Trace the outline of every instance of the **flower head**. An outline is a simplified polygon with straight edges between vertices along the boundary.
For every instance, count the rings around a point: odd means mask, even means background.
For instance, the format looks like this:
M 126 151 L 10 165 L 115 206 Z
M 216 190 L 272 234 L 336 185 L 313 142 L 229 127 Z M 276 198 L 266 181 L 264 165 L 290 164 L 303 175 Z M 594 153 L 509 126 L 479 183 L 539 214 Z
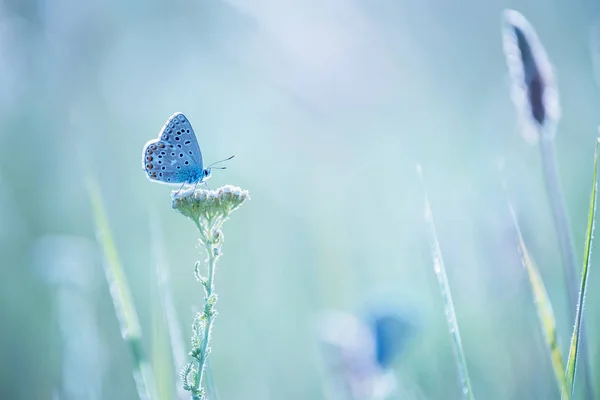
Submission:
M 503 35 L 503 45 L 512 84 L 512 97 L 523 124 L 523 133 L 526 139 L 533 142 L 537 140 L 540 134 L 546 139 L 552 139 L 555 132 L 554 128 L 560 116 L 560 110 L 557 89 L 552 66 L 549 61 L 546 52 L 535 31 L 527 19 L 517 11 L 511 10 L 505 10 L 503 17 L 504 22 Z
M 180 196 L 175 191 L 172 196 L 172 207 L 185 216 L 191 219 L 197 226 L 201 235 L 201 240 L 205 243 L 210 240 L 214 240 L 219 238 L 221 225 L 228 219 L 229 215 L 243 204 L 246 200 L 250 198 L 248 191 L 235 186 L 227 185 L 215 190 L 207 190 L 201 189 L 183 192 Z

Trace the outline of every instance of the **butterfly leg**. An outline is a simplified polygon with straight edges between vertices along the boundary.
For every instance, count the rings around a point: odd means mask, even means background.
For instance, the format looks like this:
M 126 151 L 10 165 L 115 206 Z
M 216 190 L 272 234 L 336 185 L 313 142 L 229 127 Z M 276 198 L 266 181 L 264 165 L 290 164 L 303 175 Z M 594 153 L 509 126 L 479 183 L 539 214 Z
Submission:
M 185 185 L 185 181 L 180 188 L 175 194 L 176 197 L 181 191 Z
M 207 189 L 207 190 L 211 190 L 210 189 L 206 181 L 203 182 Z

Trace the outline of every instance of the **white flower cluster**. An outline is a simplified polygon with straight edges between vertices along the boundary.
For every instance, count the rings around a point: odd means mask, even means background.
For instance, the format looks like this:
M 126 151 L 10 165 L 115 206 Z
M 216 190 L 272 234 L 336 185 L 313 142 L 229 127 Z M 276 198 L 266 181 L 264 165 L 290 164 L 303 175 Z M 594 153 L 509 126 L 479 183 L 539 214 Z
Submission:
M 199 189 L 192 191 L 187 191 L 180 194 L 174 192 L 172 198 L 172 206 L 183 215 L 193 220 L 196 224 L 202 236 L 201 239 L 205 241 L 213 236 L 217 236 L 221 226 L 227 219 L 231 213 L 241 206 L 244 202 L 250 198 L 248 191 L 235 186 L 227 185 L 215 190 L 209 190 Z

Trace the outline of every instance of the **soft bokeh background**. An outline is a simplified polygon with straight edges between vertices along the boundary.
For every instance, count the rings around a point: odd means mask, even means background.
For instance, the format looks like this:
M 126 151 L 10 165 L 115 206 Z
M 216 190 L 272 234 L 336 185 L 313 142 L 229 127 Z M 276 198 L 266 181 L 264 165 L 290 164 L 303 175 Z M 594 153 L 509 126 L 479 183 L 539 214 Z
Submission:
M 162 231 L 180 325 L 188 338 L 194 310 L 201 306 L 202 292 L 193 277 L 193 263 L 200 258 L 193 225 L 170 208 L 169 187 L 148 182 L 141 167 L 142 145 L 155 136 L 173 112 L 182 110 L 192 122 L 207 163 L 235 154 L 226 171 L 215 171 L 209 185 L 235 184 L 249 190 L 252 197 L 225 226 L 226 239 L 216 279 L 220 313 L 215 325 L 211 369 L 221 399 L 323 399 L 321 358 L 315 341 L 314 316 L 322 308 L 359 312 L 374 298 L 390 299 L 418 316 L 420 330 L 395 368 L 409 394 L 423 399 L 454 399 L 460 396 L 452 349 L 425 235 L 421 189 L 413 166 L 422 163 L 448 271 L 475 395 L 481 399 L 558 399 L 558 395 L 524 271 L 520 264 L 495 162 L 501 157 L 526 240 L 540 267 L 556 312 L 562 349 L 567 347 L 570 331 L 560 259 L 543 183 L 538 150 L 520 137 L 510 96 L 500 33 L 501 11 L 508 6 L 522 12 L 535 27 L 557 72 L 563 115 L 555 142 L 580 260 L 582 254 L 600 95 L 590 45 L 590 31 L 600 20 L 600 4 L 591 0 L 516 1 L 350 0 L 148 0 L 144 1 L 6 0 L 0 4 L 0 256 L 2 277 L 0 281 L 0 396 L 5 399 L 85 398 L 135 399 L 130 353 L 122 340 L 102 270 L 84 179 L 89 172 L 99 180 L 118 249 L 140 314 L 146 348 L 151 355 L 165 337 L 156 316 L 158 304 L 152 222 Z M 594 254 L 586 312 L 595 380 L 600 391 L 600 294 L 600 255 Z M 156 371 L 171 378 L 169 367 Z

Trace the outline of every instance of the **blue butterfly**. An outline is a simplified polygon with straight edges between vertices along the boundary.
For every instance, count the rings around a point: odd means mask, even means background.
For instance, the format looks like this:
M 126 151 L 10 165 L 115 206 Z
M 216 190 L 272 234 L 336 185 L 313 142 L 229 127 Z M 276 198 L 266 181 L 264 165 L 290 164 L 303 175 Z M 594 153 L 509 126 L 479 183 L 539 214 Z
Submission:
M 211 177 L 211 166 L 224 161 L 230 160 L 233 156 L 204 168 L 202 156 L 194 131 L 189 121 L 183 113 L 177 112 L 170 117 L 161 130 L 157 139 L 148 141 L 144 147 L 142 160 L 143 168 L 149 179 L 160 183 L 171 184 L 182 184 L 182 188 L 187 184 L 193 184 L 195 188 L 198 183 L 205 183 Z M 219 167 L 220 170 L 226 167 Z

